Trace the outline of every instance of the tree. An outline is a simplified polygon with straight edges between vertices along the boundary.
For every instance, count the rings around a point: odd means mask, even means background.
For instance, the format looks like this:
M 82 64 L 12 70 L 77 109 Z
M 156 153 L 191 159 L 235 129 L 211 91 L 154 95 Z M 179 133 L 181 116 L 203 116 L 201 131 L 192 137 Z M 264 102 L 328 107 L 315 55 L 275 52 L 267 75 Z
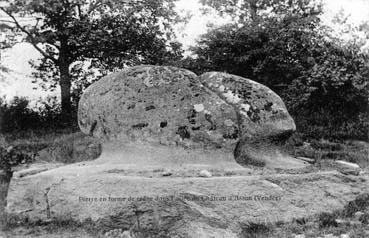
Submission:
M 71 65 L 76 62 L 90 60 L 95 64 L 108 69 L 142 63 L 160 63 L 164 60 L 177 57 L 181 54 L 178 43 L 172 41 L 173 32 L 171 26 L 181 20 L 174 10 L 174 0 L 131 0 L 127 1 L 115 0 L 14 0 L 6 7 L 0 7 L 1 11 L 6 14 L 16 27 L 26 35 L 26 40 L 33 45 L 36 50 L 40 52 L 43 57 L 38 69 L 45 72 L 53 71 L 61 91 L 61 98 L 62 114 L 69 118 L 71 111 L 71 87 L 73 79 L 71 72 Z M 26 24 L 21 24 L 19 19 L 25 16 L 30 16 L 34 19 Z
M 222 70 L 242 76 L 249 77 L 266 85 L 277 91 L 286 85 L 290 84 L 293 79 L 297 78 L 305 65 L 311 64 L 314 54 L 309 46 L 319 37 L 319 20 L 317 13 L 320 5 L 311 5 L 305 6 L 305 1 L 288 1 L 279 1 L 279 5 L 276 1 L 258 1 L 257 12 L 253 19 L 249 19 L 240 24 L 229 24 L 211 30 L 199 39 L 197 46 L 192 49 L 198 57 L 197 61 L 205 62 L 207 68 L 212 67 L 210 70 Z M 248 1 L 237 1 L 237 5 L 244 6 L 238 2 L 248 3 Z M 244 9 L 244 16 L 249 12 L 248 8 Z M 267 13 L 265 9 L 271 9 Z M 239 7 L 236 11 L 240 11 Z
M 1 64 L 3 50 L 11 48 L 13 45 L 17 43 L 17 36 L 19 36 L 19 31 L 16 31 L 12 25 L 11 26 L 12 22 L 10 21 L 5 21 L 3 20 L 0 24 L 0 81 L 4 80 L 6 78 L 6 74 L 10 72 L 11 70 L 7 67 L 6 66 Z
M 226 15 L 230 16 L 239 23 L 244 24 L 244 23 L 253 22 L 257 21 L 259 18 L 263 18 L 273 16 L 279 17 L 289 15 L 300 15 L 307 16 L 318 15 L 321 13 L 321 9 L 322 5 L 320 0 L 203 0 L 199 1 L 205 6 L 208 6 L 214 9 L 221 15 Z
M 322 11 L 318 1 L 314 7 L 311 1 L 270 1 L 271 5 L 263 5 L 266 1 L 258 1 L 256 13 L 253 18 L 250 12 L 250 1 L 235 1 L 231 0 L 213 1 L 204 1 L 212 4 L 222 14 L 232 14 L 236 11 L 229 8 L 235 6 L 238 14 L 244 13 L 245 17 L 238 19 L 237 24 L 230 24 L 212 29 L 202 36 L 193 50 L 197 58 L 192 62 L 185 62 L 188 66 L 207 71 L 211 70 L 227 72 L 250 78 L 268 86 L 281 95 L 300 128 L 307 129 L 319 135 L 329 135 L 350 136 L 360 138 L 367 138 L 368 123 L 361 119 L 368 117 L 368 102 L 367 97 L 369 70 L 369 56 L 361 51 L 357 41 L 346 42 L 336 37 L 330 28 L 322 25 L 318 14 Z M 305 122 L 306 127 L 300 126 Z M 345 133 L 343 127 L 348 128 Z

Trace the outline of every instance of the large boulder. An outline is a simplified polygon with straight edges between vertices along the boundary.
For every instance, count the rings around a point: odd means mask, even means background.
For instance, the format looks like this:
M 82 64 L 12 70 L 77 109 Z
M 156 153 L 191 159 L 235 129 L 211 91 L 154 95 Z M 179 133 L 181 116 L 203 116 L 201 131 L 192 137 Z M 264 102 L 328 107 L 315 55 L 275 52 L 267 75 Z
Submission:
M 153 66 L 136 66 L 105 77 L 88 88 L 80 100 L 78 115 L 80 128 L 83 132 L 112 141 L 116 140 L 123 143 L 134 142 L 157 145 L 178 146 L 190 149 L 194 148 L 217 150 L 230 153 L 237 151 L 236 156 L 245 158 L 242 148 L 248 146 L 250 140 L 259 140 L 287 137 L 295 130 L 295 125 L 281 98 L 267 87 L 248 79 L 229 74 L 213 72 L 204 74 L 198 77 L 190 71 L 173 67 Z

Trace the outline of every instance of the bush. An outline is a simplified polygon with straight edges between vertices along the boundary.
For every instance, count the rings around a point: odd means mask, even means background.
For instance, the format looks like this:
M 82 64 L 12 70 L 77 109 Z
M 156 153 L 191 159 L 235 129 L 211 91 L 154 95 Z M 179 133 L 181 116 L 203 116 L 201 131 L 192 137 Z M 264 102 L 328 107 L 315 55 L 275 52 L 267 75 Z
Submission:
M 37 113 L 29 108 L 29 102 L 26 98 L 20 97 L 14 97 L 14 99 L 8 104 L 3 100 L 0 101 L 0 132 L 10 132 L 14 131 L 23 130 L 36 127 L 39 122 L 39 118 Z
M 12 176 L 12 167 L 22 164 L 28 163 L 33 161 L 33 156 L 20 152 L 21 151 L 11 146 L 10 146 L 6 148 L 0 147 L 0 169 L 4 171 L 6 173 L 6 177 L 9 178 Z
M 368 124 L 369 110 L 368 99 L 369 55 L 361 52 L 360 45 L 354 42 L 345 42 L 334 37 L 329 28 L 321 26 L 318 21 L 314 21 L 308 17 L 296 18 L 287 16 L 279 19 L 274 18 L 264 19 L 256 24 L 252 24 L 241 27 L 232 24 L 211 30 L 201 38 L 194 50 L 197 58 L 192 60 L 186 59 L 179 64 L 199 72 L 212 70 L 223 71 L 252 79 L 269 87 L 282 97 L 289 111 L 296 121 L 298 131 L 312 137 L 319 138 L 324 137 L 328 138 L 357 139 L 368 140 Z
M 50 131 L 54 131 L 60 129 L 67 129 L 69 128 L 73 130 L 77 128 L 77 116 L 76 109 L 72 111 L 74 112 L 67 122 L 61 113 L 61 108 L 59 103 L 55 97 L 49 97 L 44 100 L 40 100 L 37 102 L 38 108 L 30 108 L 30 101 L 24 97 L 15 97 L 8 103 L 0 97 L 0 133 L 22 133 L 33 130 Z
M 324 212 L 319 215 L 319 228 L 332 227 L 337 227 L 338 225 L 336 221 L 337 217 L 337 214 L 333 214 Z
M 349 139 L 354 139 L 368 141 L 369 137 L 369 113 L 362 112 L 357 115 L 350 116 L 346 115 L 336 112 L 336 113 L 324 111 L 322 112 L 316 111 L 318 112 L 312 112 L 309 114 L 305 112 L 300 114 L 298 113 L 292 113 L 296 123 L 297 129 L 300 133 L 303 133 L 305 138 L 314 139 L 324 138 L 333 140 L 338 141 Z

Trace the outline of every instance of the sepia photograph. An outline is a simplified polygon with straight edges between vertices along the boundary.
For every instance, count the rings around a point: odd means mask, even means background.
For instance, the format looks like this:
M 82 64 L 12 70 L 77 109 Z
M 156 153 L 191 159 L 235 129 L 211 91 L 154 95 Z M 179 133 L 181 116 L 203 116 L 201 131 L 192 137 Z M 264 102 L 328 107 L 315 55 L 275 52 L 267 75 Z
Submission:
M 369 0 L 0 0 L 0 238 L 369 238 Z

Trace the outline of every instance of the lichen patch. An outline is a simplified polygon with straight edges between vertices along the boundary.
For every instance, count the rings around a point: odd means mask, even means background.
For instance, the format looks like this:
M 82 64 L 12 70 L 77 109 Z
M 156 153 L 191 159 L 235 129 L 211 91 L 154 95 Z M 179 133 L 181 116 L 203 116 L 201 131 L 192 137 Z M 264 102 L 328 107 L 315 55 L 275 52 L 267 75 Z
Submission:
M 148 77 L 144 79 L 143 83 L 148 87 L 153 87 L 154 85 L 152 81 L 152 77 Z
M 246 103 L 247 104 L 241 104 L 241 108 L 245 111 L 248 112 L 250 109 L 250 105 Z
M 238 103 L 242 100 L 241 99 L 237 94 L 231 93 L 233 92 L 229 90 L 225 93 L 223 93 L 223 95 L 226 99 L 227 102 L 234 104 Z
M 194 106 L 194 110 L 197 112 L 201 112 L 205 109 L 203 104 L 195 104 Z
M 229 127 L 234 125 L 234 122 L 232 120 L 228 119 L 227 118 L 224 122 L 225 125 Z
M 243 111 L 240 111 L 241 114 L 247 118 L 248 118 L 247 112 Z

